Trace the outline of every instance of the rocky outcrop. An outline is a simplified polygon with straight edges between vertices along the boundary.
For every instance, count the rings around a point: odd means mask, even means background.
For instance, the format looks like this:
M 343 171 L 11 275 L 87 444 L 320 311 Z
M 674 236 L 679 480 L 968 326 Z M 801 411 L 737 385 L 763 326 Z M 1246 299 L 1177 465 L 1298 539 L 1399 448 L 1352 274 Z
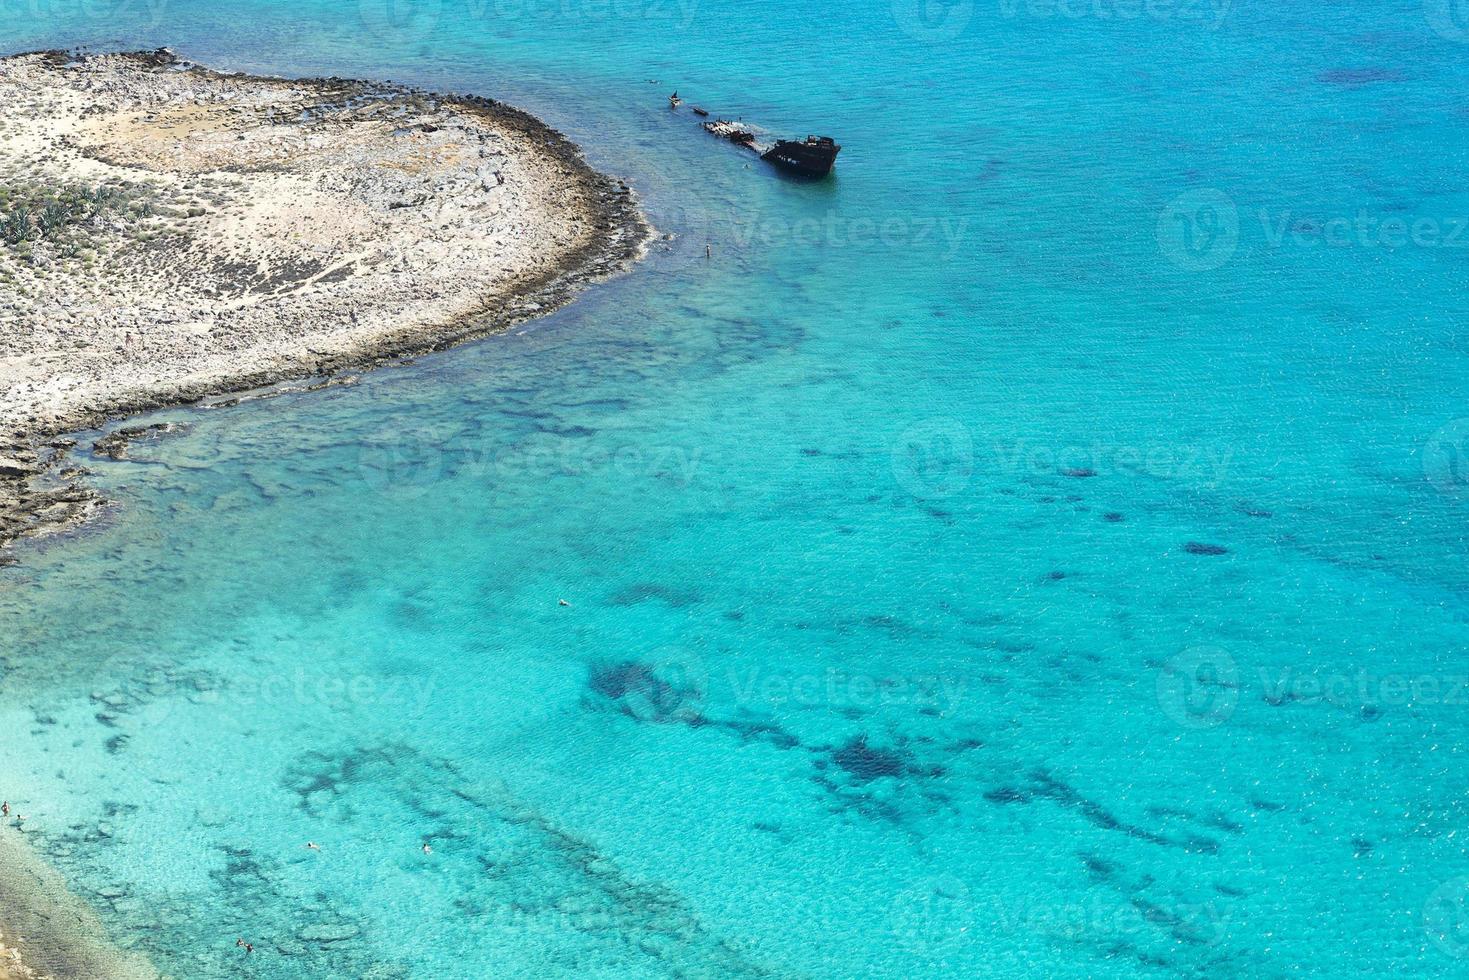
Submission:
M 0 96 L 6 103 L 6 139 L 0 142 L 0 184 L 7 192 L 0 215 L 0 432 L 17 433 L 0 451 L 0 544 L 44 526 L 68 526 L 95 508 L 96 499 L 51 471 L 49 440 L 147 410 L 314 376 L 321 378 L 461 342 L 555 310 L 587 283 L 618 272 L 640 254 L 650 234 L 627 185 L 593 171 L 570 140 L 527 114 L 489 99 L 336 78 L 293 80 L 220 73 L 178 59 L 166 50 L 134 54 L 33 53 L 0 58 Z M 103 458 L 126 459 L 130 440 L 159 434 L 150 429 L 106 435 L 93 448 Z
M 79 481 L 86 474 L 80 469 L 61 470 L 58 465 L 73 444 L 66 440 L 52 441 L 38 450 L 22 440 L 13 437 L 11 441 L 0 441 L 0 565 L 13 563 L 14 559 L 3 546 L 25 535 L 63 530 L 83 523 L 100 505 L 102 498 Z

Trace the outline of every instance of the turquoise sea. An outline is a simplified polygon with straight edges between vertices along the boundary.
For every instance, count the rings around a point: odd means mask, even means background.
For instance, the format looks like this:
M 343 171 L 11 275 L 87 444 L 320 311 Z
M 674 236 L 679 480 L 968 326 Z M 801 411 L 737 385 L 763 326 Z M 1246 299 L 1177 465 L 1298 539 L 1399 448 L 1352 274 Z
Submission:
M 24 551 L 0 579 L 0 792 L 26 817 L 27 834 L 123 943 L 178 978 L 1301 976 L 1469 975 L 1469 403 L 1468 9 L 1453 1 L 871 0 L 821 6 L 757 0 L 0 0 L 3 48 L 160 46 L 220 68 L 369 77 L 497 96 L 535 112 L 582 143 L 596 166 L 629 179 L 668 239 L 634 272 L 515 332 L 363 376 L 358 384 L 149 416 L 189 426 L 114 463 L 77 453 L 117 505 L 98 527 Z M 782 180 L 665 105 L 670 90 L 788 136 L 828 132 L 845 145 L 834 180 Z

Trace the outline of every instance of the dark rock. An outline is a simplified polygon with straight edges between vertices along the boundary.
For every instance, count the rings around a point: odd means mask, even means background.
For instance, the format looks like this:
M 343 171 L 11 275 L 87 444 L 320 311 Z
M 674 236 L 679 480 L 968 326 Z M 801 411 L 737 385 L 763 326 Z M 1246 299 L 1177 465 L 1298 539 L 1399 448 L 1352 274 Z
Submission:
M 15 479 L 22 479 L 36 474 L 42 470 L 38 462 L 13 455 L 0 456 L 0 477 Z
M 156 423 L 145 426 L 121 428 L 96 441 L 92 447 L 95 454 L 115 460 L 127 459 L 130 445 L 133 441 L 144 438 L 156 438 L 161 435 L 177 431 L 184 427 L 171 423 Z

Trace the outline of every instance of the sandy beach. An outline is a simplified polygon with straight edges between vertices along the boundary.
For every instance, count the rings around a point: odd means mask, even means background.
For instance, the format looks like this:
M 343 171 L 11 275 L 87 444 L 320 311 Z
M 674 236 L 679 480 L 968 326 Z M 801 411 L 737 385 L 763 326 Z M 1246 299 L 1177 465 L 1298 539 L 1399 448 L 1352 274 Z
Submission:
M 440 95 L 345 79 L 287 80 L 217 73 L 161 52 L 84 56 L 46 51 L 0 59 L 0 95 L 6 106 L 0 150 L 0 542 L 77 525 L 100 504 L 80 469 L 56 465 L 73 443 L 63 435 L 136 412 L 441 348 L 558 308 L 587 282 L 615 273 L 638 256 L 650 233 L 624 184 L 593 171 L 568 139 L 523 112 L 487 99 Z M 0 835 L 0 980 L 40 977 L 132 978 L 154 975 L 147 964 L 108 948 L 96 920 L 8 824 Z M 98 449 L 115 457 L 126 452 L 125 437 Z
M 649 234 L 626 186 L 591 169 L 568 139 L 523 112 L 491 100 L 339 79 L 288 80 L 218 73 L 160 51 L 86 56 L 46 51 L 0 59 L 0 94 L 6 105 L 0 163 L 0 541 L 78 523 L 98 504 L 76 472 L 53 473 L 55 461 L 70 445 L 62 435 L 140 411 L 444 347 L 557 308 L 587 282 L 614 273 L 638 255 Z
M 67 980 L 74 977 L 95 980 L 148 980 L 159 976 L 144 957 L 118 949 L 109 942 L 101 925 L 87 904 L 68 890 L 62 878 L 25 842 L 13 819 L 0 828 L 0 980 Z

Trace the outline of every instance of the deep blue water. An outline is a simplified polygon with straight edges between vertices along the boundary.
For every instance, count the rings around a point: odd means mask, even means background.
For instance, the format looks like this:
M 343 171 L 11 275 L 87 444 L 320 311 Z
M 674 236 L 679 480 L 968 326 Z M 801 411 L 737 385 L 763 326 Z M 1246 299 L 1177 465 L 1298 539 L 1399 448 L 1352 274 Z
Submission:
M 668 241 L 633 273 L 512 334 L 364 376 L 356 385 L 160 415 L 191 426 L 119 463 L 84 459 L 119 506 L 102 527 L 25 553 L 0 579 L 3 794 L 29 816 L 30 834 L 114 932 L 177 977 L 1320 975 L 1469 972 L 1469 858 L 1465 858 L 1469 481 L 1466 317 L 1469 16 L 1447 0 L 1412 3 L 1009 3 L 803 5 L 692 0 L 413 0 L 401 3 L 0 2 L 4 48 L 162 46 L 217 67 L 374 77 L 494 95 L 532 110 L 582 142 L 595 164 L 632 182 Z M 780 180 L 665 107 L 668 90 L 784 135 L 828 131 L 846 145 L 834 180 L 814 185 Z

